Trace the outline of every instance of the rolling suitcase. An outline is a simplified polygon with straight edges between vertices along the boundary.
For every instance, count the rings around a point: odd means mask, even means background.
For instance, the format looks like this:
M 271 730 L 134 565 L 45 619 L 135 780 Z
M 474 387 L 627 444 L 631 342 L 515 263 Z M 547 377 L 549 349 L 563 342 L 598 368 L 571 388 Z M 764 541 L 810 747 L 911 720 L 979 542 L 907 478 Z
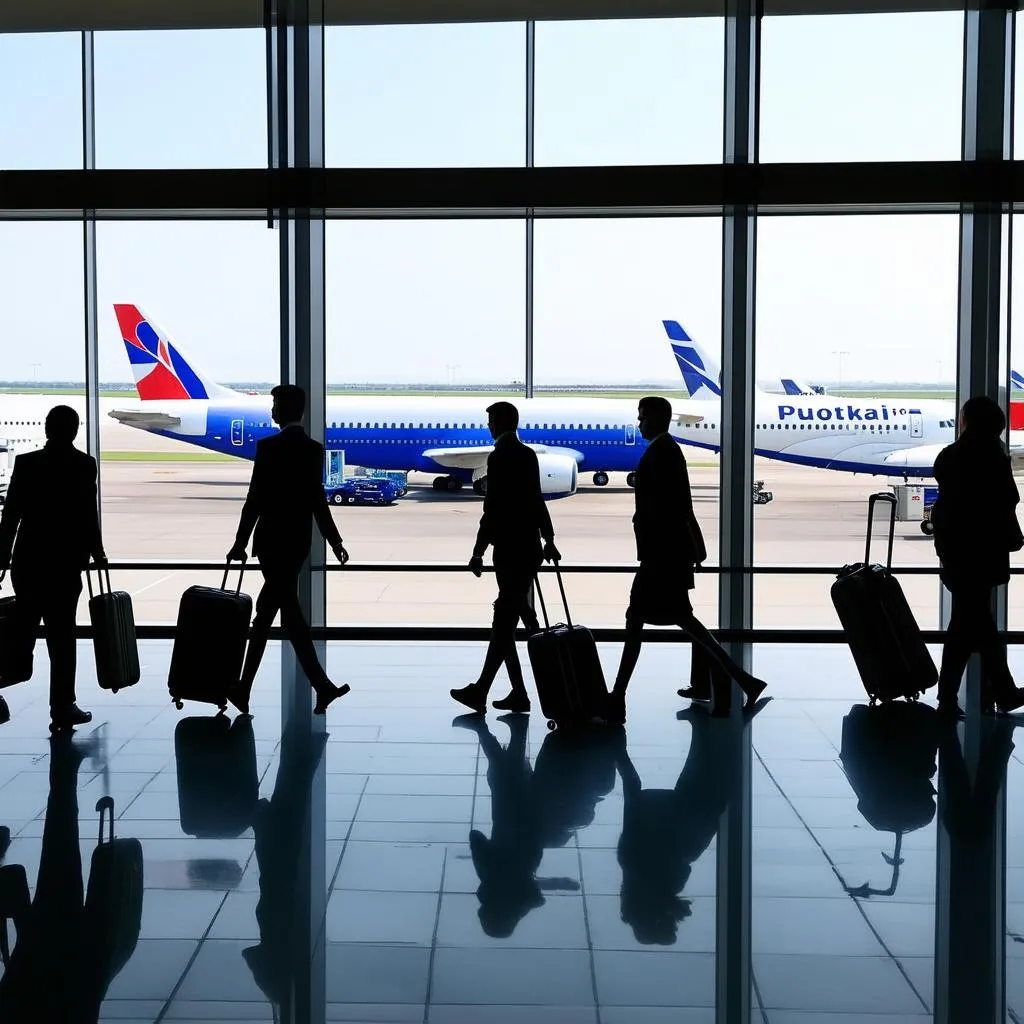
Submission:
M 255 743 L 251 719 L 240 715 L 232 721 L 222 714 L 211 717 L 192 717 L 181 720 L 176 726 L 174 738 L 180 824 L 184 833 L 203 838 L 236 838 L 252 825 L 259 796 Z
M 937 682 L 938 673 L 901 587 L 891 572 L 896 512 L 896 497 L 887 491 L 871 495 L 869 502 L 867 537 L 864 561 L 843 567 L 831 588 L 831 597 L 844 629 L 861 679 L 872 704 L 901 697 L 916 699 L 920 693 Z M 880 500 L 889 503 L 890 513 L 887 560 L 885 566 L 870 563 L 871 537 L 875 506 Z
M 895 848 L 891 857 L 883 852 L 882 857 L 893 870 L 888 885 L 883 888 L 872 887 L 869 881 L 855 887 L 842 882 L 848 893 L 857 897 L 894 896 L 898 884 L 903 835 L 931 824 L 936 810 L 934 780 L 939 734 L 936 712 L 925 704 L 890 703 L 873 709 L 862 704 L 853 706 L 843 721 L 840 758 L 845 774 L 858 799 L 858 810 L 874 830 L 895 833 Z
M 97 802 L 96 809 L 100 814 L 98 846 L 93 851 L 83 914 L 83 939 L 87 944 L 95 972 L 94 979 L 105 989 L 134 953 L 141 929 L 143 897 L 143 849 L 138 839 L 114 838 L 114 800 L 107 795 Z M 104 837 L 104 822 L 109 812 L 108 833 Z
M 33 661 L 35 638 L 24 629 L 18 618 L 18 605 L 16 596 L 0 597 L 0 689 L 29 680 L 33 673 Z M 1 586 L 7 573 L 3 571 L 0 575 Z
M 131 595 L 123 591 L 112 592 L 108 568 L 97 569 L 98 589 L 94 594 L 90 574 L 87 569 L 86 576 L 89 595 L 88 608 L 92 627 L 97 679 L 100 686 L 115 693 L 121 688 L 132 686 L 140 680 L 140 667 Z M 107 585 L 104 591 L 104 576 Z
M 602 668 L 593 636 L 587 628 L 572 624 L 560 571 L 556 564 L 556 575 L 567 622 L 550 625 L 538 578 L 536 590 L 542 609 L 544 628 L 527 639 L 527 648 L 543 713 L 547 718 L 549 730 L 559 726 L 584 723 L 603 714 L 608 696 Z
M 227 589 L 229 567 L 225 567 L 221 588 L 194 586 L 184 592 L 180 601 L 168 680 L 169 695 L 180 710 L 184 699 L 195 700 L 213 704 L 225 711 L 228 690 L 239 682 L 252 610 L 252 597 L 240 591 L 245 563 L 240 567 L 237 589 L 233 592 Z

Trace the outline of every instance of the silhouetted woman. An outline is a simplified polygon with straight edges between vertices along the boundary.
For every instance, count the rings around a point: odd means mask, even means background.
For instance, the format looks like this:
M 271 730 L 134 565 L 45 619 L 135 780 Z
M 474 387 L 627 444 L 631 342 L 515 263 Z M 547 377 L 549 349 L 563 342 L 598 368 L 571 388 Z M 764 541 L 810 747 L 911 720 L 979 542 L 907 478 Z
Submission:
M 1006 426 L 1005 416 L 998 404 L 982 395 L 967 400 L 961 412 L 960 437 L 940 452 L 933 469 L 940 493 L 932 511 L 935 547 L 941 563 L 941 579 L 952 595 L 951 617 L 945 639 L 938 688 L 940 713 L 956 717 L 961 713 L 957 700 L 961 680 L 971 653 L 979 652 L 984 673 L 982 708 L 989 713 L 994 708 L 1006 712 L 1024 705 L 1024 691 L 1016 687 L 1007 664 L 1005 645 L 1000 640 L 992 612 L 992 589 L 1009 582 L 1009 554 L 1024 544 L 1016 513 L 1019 495 L 1001 438 Z

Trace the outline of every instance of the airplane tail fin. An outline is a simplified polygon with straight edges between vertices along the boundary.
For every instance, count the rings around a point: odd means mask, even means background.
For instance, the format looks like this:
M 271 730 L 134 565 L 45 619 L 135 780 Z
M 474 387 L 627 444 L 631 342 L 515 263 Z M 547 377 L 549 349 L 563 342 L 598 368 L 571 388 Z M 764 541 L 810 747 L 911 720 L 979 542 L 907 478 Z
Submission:
M 139 398 L 144 401 L 190 400 L 204 400 L 220 395 L 235 394 L 232 390 L 214 382 L 197 367 L 164 332 L 135 305 L 114 303 L 114 310 L 122 337 L 134 375 Z
M 709 400 L 721 397 L 720 379 L 721 375 L 720 368 L 714 358 L 696 342 L 693 341 L 678 321 L 664 320 L 663 324 L 690 399 Z
M 798 396 L 815 394 L 813 390 L 809 385 L 801 383 L 789 378 L 782 378 L 781 383 L 784 393 L 788 396 Z
M 1011 368 L 1010 373 L 1011 383 L 1013 390 L 1024 390 L 1024 375 Z

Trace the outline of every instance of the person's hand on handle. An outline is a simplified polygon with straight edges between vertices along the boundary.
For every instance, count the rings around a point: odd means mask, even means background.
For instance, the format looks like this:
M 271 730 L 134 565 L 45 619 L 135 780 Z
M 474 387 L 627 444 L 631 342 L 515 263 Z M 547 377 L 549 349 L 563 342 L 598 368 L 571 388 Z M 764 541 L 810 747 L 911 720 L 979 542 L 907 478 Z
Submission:
M 473 555 L 468 563 L 468 567 L 475 577 L 480 578 L 483 573 L 483 556 Z
M 339 563 L 343 566 L 347 564 L 350 558 L 349 554 L 345 548 L 342 542 L 339 541 L 332 549 Z
M 561 557 L 560 553 L 555 545 L 553 540 L 549 540 L 544 543 L 543 554 L 544 560 L 556 563 L 560 561 Z
M 108 558 L 105 552 L 102 549 L 98 552 L 93 554 L 93 563 L 98 568 L 106 568 L 108 565 Z
M 234 544 L 227 554 L 226 561 L 241 561 L 243 562 L 247 560 L 247 554 L 245 546 L 237 544 Z

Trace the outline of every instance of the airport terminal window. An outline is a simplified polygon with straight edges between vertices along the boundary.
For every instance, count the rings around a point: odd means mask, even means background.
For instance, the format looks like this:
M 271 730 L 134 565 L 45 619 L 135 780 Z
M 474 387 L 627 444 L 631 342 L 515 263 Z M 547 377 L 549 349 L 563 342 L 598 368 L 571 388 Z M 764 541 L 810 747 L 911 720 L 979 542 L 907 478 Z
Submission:
M 760 157 L 761 161 L 958 160 L 961 154 L 961 109 L 964 17 L 962 12 L 949 12 L 834 15 L 768 16 L 763 19 L 760 100 Z
M 73 169 L 83 167 L 82 129 L 81 35 L 69 33 L 0 33 L 0 94 L 5 98 L 0 107 L 0 170 L 53 169 Z
M 267 157 L 266 73 L 265 34 L 261 29 L 96 32 L 95 40 L 96 149 L 98 168 L 199 168 L 266 167 Z
M 521 23 L 395 25 L 327 27 L 325 34 L 326 159 L 328 166 L 387 167 L 523 166 L 525 159 L 525 26 Z
M 234 422 L 244 432 L 251 416 L 230 416 L 233 403 L 256 401 L 245 393 L 258 390 L 265 405 L 250 419 L 261 432 L 269 428 L 269 388 L 279 380 L 279 237 L 262 223 L 203 221 L 116 221 L 97 224 L 97 278 L 100 380 L 110 395 L 107 411 L 131 410 L 140 399 L 176 402 L 172 414 L 182 417 L 183 439 L 173 439 L 121 423 L 115 415 L 102 417 L 101 448 L 104 453 L 102 507 L 106 549 L 112 559 L 222 558 L 225 538 L 235 528 L 251 470 L 252 437 L 238 436 Z M 174 621 L 184 576 L 140 573 L 135 581 L 141 590 L 136 611 L 139 621 Z M 236 395 L 215 396 L 212 408 L 225 407 L 220 416 L 205 420 L 205 434 L 196 434 L 188 419 L 188 401 L 200 401 L 214 383 L 233 389 Z
M 935 453 L 914 455 L 914 446 L 942 444 L 952 440 L 953 396 L 956 361 L 959 225 L 956 215 L 762 217 L 759 223 L 756 298 L 756 379 L 761 390 L 756 401 L 779 417 L 796 421 L 801 404 L 815 409 L 813 422 L 778 422 L 779 459 L 757 457 L 753 473 L 773 493 L 772 514 L 754 511 L 754 564 L 845 564 L 862 552 L 868 495 L 902 482 L 898 467 L 919 458 L 930 465 Z M 828 577 L 759 577 L 755 577 L 754 623 L 757 628 L 834 628 L 836 622 L 827 591 Z M 938 581 L 932 576 L 905 576 L 901 581 L 919 621 L 925 629 L 938 626 Z M 926 542 L 918 522 L 898 523 L 894 562 L 937 566 L 933 545 Z M 907 436 L 908 423 L 883 421 L 883 410 L 925 407 L 934 402 L 921 440 Z M 823 395 L 793 396 L 782 393 L 784 379 L 825 388 Z M 846 468 L 816 469 L 823 459 Z M 807 439 L 807 429 L 823 435 Z
M 558 166 L 583 165 L 718 163 L 722 157 L 724 18 L 698 18 L 541 22 L 536 23 L 536 164 Z

